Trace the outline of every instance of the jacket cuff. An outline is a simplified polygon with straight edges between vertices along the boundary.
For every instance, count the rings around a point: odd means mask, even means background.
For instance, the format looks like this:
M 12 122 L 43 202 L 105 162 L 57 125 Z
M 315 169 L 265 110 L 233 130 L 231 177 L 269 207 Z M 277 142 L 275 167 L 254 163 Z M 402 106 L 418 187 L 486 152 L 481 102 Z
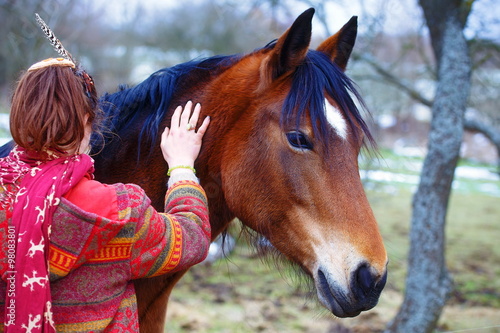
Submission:
M 187 170 L 185 171 L 176 173 L 170 177 L 167 184 L 168 188 L 169 188 L 175 183 L 179 181 L 188 180 L 193 181 L 199 184 L 199 180 L 192 171 Z

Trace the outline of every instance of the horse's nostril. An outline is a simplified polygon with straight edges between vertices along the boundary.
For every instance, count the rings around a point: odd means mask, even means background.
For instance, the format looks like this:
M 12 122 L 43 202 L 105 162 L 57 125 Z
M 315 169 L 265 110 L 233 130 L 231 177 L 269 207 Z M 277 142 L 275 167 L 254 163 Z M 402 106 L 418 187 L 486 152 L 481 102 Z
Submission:
M 377 282 L 375 287 L 376 287 L 378 291 L 379 289 L 380 291 L 384 288 L 387 281 L 387 270 L 378 282 Z
M 375 278 L 366 265 L 362 265 L 357 269 L 356 274 L 356 281 L 359 287 L 365 296 L 370 293 L 370 292 L 375 286 Z

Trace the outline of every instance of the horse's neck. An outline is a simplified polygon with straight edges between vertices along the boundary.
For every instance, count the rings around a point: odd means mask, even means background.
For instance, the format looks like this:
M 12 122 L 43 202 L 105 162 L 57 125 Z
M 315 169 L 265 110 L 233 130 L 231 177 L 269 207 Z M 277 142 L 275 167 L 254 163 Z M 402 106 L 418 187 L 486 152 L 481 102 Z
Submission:
M 235 216 L 230 210 L 225 200 L 223 183 L 222 182 L 222 158 L 225 148 L 223 144 L 224 138 L 226 134 L 226 127 L 222 126 L 218 120 L 216 115 L 212 115 L 211 120 L 210 129 L 204 137 L 202 151 L 198 159 L 197 164 L 198 173 L 201 183 L 207 194 L 210 211 L 210 220 L 212 227 L 212 237 L 214 238 L 226 229 L 228 225 Z
M 240 105 L 232 107 L 224 106 L 213 101 L 213 96 L 210 96 L 213 89 L 209 84 L 204 89 L 196 91 L 196 94 L 201 94 L 198 100 L 193 99 L 194 102 L 200 102 L 202 106 L 202 115 L 200 123 L 207 114 L 211 117 L 211 121 L 208 130 L 204 136 L 202 150 L 196 163 L 197 173 L 200 178 L 201 183 L 207 194 L 210 211 L 210 220 L 212 227 L 212 236 L 214 238 L 226 229 L 228 225 L 235 217 L 227 205 L 224 193 L 224 187 L 222 181 L 222 170 L 223 156 L 227 154 L 225 142 L 229 131 L 239 119 L 239 115 L 245 107 Z M 190 97 L 188 93 L 186 97 Z

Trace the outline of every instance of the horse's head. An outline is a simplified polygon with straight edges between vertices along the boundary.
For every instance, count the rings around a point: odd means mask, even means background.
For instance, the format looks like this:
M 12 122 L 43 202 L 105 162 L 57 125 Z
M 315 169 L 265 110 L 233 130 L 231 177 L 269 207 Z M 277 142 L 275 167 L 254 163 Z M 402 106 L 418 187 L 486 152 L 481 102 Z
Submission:
M 219 144 L 225 146 L 215 158 L 220 159 L 222 184 L 227 205 L 246 225 L 265 236 L 279 252 L 301 267 L 314 281 L 318 296 L 323 305 L 339 317 L 354 316 L 375 306 L 386 281 L 387 256 L 377 224 L 363 189 L 358 170 L 358 155 L 366 137 L 371 138 L 368 129 L 351 97 L 357 95 L 351 81 L 343 74 L 356 37 L 357 23 L 354 17 L 339 32 L 325 41 L 315 50 L 308 50 L 311 36 L 311 22 L 314 11 L 311 9 L 303 13 L 276 42 L 243 58 L 234 66 L 226 71 L 211 88 L 224 96 L 207 104 L 243 110 Z M 243 86 L 252 88 L 244 92 Z M 233 82 L 229 88 L 226 82 Z

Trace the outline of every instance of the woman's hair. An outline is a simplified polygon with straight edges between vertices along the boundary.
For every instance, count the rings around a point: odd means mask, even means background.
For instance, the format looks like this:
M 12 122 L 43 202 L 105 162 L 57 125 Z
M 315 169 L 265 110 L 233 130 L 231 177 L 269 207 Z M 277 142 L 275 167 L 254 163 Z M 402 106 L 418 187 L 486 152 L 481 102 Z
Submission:
M 13 95 L 10 119 L 10 128 L 13 139 L 20 146 L 29 150 L 41 151 L 47 149 L 53 149 L 65 151 L 79 148 L 85 134 L 86 119 L 88 114 L 88 122 L 96 129 L 100 111 L 97 102 L 97 94 L 93 82 L 87 82 L 92 79 L 84 72 L 77 72 L 72 67 L 54 66 L 49 66 L 39 69 L 25 72 L 22 76 Z

